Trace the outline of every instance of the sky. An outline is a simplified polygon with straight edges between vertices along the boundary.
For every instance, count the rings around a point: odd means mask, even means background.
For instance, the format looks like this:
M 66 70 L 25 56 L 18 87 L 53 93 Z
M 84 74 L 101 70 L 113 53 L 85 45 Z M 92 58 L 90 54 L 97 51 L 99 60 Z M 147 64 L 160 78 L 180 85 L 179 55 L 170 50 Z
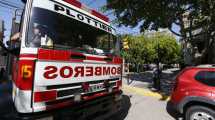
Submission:
M 5 2 L 9 4 L 11 4 L 17 6 L 21 8 L 23 8 L 24 5 L 21 2 L 21 0 L 0 0 L 0 20 L 4 20 L 5 24 L 5 30 L 6 28 L 5 35 L 5 41 L 9 39 L 10 33 L 11 28 L 12 16 L 14 16 L 14 11 L 15 9 L 6 5 L 1 4 L 1 2 Z M 98 11 L 100 10 L 100 8 L 106 4 L 106 0 L 78 0 L 83 3 L 89 7 Z M 139 32 L 140 31 L 138 26 L 133 28 L 129 27 L 125 27 L 125 26 L 118 27 L 117 25 L 113 25 L 120 34 L 138 34 Z M 111 21 L 115 19 L 115 16 L 112 14 L 108 15 Z M 176 27 L 178 26 L 173 26 L 173 29 L 177 32 L 178 32 L 180 28 Z M 179 39 L 177 36 L 176 39 Z M 109 13 L 105 13 L 103 14 L 107 14 Z

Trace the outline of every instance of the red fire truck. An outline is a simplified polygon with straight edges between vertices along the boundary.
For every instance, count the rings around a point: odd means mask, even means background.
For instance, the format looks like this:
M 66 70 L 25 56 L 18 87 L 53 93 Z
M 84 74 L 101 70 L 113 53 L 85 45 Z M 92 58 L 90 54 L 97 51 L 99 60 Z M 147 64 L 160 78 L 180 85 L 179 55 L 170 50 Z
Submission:
M 23 119 L 51 120 L 56 119 L 62 120 L 71 119 L 78 119 L 77 116 L 84 119 L 90 119 L 91 116 L 99 113 L 104 114 L 108 111 L 114 112 L 120 109 L 122 78 L 122 60 L 119 55 L 119 41 L 116 36 L 116 32 L 114 28 L 110 26 L 109 19 L 105 16 L 94 10 L 90 9 L 76 0 L 22 0 L 25 4 L 25 8 L 22 14 L 19 34 L 19 39 L 15 42 L 11 42 L 12 46 L 8 51 L 13 54 L 12 75 L 12 80 L 13 88 L 12 93 L 13 103 L 16 109 L 18 118 Z M 74 115 L 77 118 L 69 118 Z

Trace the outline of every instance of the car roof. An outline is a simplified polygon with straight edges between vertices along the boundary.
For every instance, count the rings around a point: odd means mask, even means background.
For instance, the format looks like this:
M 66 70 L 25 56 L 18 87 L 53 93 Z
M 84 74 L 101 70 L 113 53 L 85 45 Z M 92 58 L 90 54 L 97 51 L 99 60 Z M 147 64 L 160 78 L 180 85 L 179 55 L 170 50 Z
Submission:
M 203 65 L 198 65 L 197 68 L 215 68 L 215 64 L 205 64 Z

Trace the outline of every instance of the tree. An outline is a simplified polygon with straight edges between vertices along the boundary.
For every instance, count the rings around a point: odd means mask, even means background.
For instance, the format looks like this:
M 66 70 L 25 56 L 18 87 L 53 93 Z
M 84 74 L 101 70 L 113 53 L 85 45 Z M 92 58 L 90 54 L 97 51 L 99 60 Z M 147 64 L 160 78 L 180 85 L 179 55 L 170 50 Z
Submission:
M 199 49 L 199 51 L 202 55 L 201 59 L 208 59 L 208 52 L 212 47 L 214 43 L 215 35 L 215 0 L 107 0 L 106 10 L 112 11 L 116 16 L 118 25 L 122 25 L 134 27 L 141 24 L 140 29 L 143 33 L 146 30 L 158 30 L 158 28 L 168 28 L 171 32 L 180 37 L 184 40 L 191 42 L 195 41 L 196 36 L 200 35 L 204 35 L 205 44 L 203 49 Z M 187 17 L 190 22 L 186 28 L 183 18 L 185 13 L 189 13 Z M 172 29 L 174 24 L 179 26 L 181 29 L 179 33 L 176 32 Z M 198 27 L 202 27 L 202 31 L 198 34 L 191 32 Z
M 149 41 L 147 41 L 143 35 L 134 36 L 130 35 L 126 35 L 125 37 L 124 35 L 124 40 L 125 38 L 128 42 L 129 49 L 125 50 L 124 49 L 121 53 L 121 55 L 125 58 L 126 62 L 131 63 L 136 66 L 135 67 L 137 72 L 139 71 L 140 65 L 147 63 L 151 63 L 152 61 L 152 56 L 153 56 L 155 52 L 152 45 Z M 152 53 L 149 52 L 154 52 Z
M 146 52 L 146 46 L 144 44 L 146 43 L 145 39 L 141 36 L 134 36 L 128 35 L 125 37 L 128 41 L 129 46 L 129 50 L 126 50 L 122 52 L 123 57 L 127 59 L 127 61 L 132 62 L 130 63 L 143 64 L 145 63 L 145 59 L 143 59 L 144 55 L 142 54 Z
M 154 52 L 155 54 L 151 57 L 155 62 L 158 58 L 160 62 L 166 64 L 172 64 L 177 63 L 179 62 L 180 54 L 181 51 L 180 46 L 176 41 L 176 39 L 172 36 L 165 34 L 164 34 L 157 32 L 157 34 L 156 32 L 153 36 L 146 38 L 150 41 L 153 48 L 155 52 Z
M 154 63 L 158 57 L 159 55 L 160 61 L 161 63 L 170 64 L 174 63 L 178 63 L 180 55 L 180 47 L 176 40 L 173 36 L 167 35 L 168 34 L 155 33 L 154 35 L 150 36 L 146 36 L 142 35 L 134 36 L 130 35 L 126 36 L 129 42 L 129 50 L 124 51 L 123 50 L 121 55 L 125 58 L 128 62 L 138 64 L 145 64 Z

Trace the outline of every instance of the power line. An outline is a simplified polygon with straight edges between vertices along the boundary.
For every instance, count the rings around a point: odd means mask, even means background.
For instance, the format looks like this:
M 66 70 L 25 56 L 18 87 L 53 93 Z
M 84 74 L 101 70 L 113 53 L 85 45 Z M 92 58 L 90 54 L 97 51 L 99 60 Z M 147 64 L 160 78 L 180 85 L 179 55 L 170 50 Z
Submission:
M 17 6 L 23 6 L 21 4 L 17 4 L 17 3 L 6 0 L 1 0 L 3 1 L 10 4 Z
M 16 8 L 10 7 L 0 3 L 0 7 L 7 9 L 8 9 L 12 10 Z
M 90 6 L 92 4 L 94 4 L 92 3 L 96 1 L 97 0 L 92 0 L 86 4 L 88 5 L 86 6 Z
M 13 8 L 17 8 L 22 9 L 19 7 L 14 5 L 1 1 L 0 2 L 1 4 L 12 7 Z
M 7 0 L 1 0 L 5 3 L 7 3 L 14 6 L 18 7 L 22 7 L 23 5 L 15 3 L 16 2 L 12 2 Z

